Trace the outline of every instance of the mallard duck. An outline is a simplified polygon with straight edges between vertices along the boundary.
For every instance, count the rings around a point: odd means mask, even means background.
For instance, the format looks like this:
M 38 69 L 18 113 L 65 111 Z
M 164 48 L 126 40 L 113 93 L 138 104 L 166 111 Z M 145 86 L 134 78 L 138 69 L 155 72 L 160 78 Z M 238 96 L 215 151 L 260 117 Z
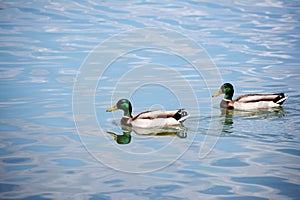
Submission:
M 248 94 L 240 96 L 237 98 L 233 100 L 232 99 L 234 92 L 233 86 L 229 83 L 224 83 L 221 87 L 219 91 L 215 94 L 212 96 L 214 97 L 218 96 L 222 94 L 226 94 L 225 95 L 220 104 L 220 107 L 225 108 L 232 109 L 245 110 L 258 109 L 262 109 L 273 108 L 281 106 L 283 103 L 287 98 L 288 97 L 283 94 L 285 93 L 269 94 Z
M 106 112 L 110 112 L 118 109 L 123 110 L 124 113 L 122 118 L 121 119 L 121 124 L 124 125 L 128 126 L 145 128 L 156 127 L 163 127 L 167 126 L 180 125 L 187 119 L 189 115 L 188 114 L 184 109 L 180 109 L 171 111 L 156 110 L 152 111 L 146 111 L 139 114 L 134 117 L 132 115 L 132 106 L 129 100 L 125 99 L 122 99 L 118 101 L 116 105 L 106 110 Z

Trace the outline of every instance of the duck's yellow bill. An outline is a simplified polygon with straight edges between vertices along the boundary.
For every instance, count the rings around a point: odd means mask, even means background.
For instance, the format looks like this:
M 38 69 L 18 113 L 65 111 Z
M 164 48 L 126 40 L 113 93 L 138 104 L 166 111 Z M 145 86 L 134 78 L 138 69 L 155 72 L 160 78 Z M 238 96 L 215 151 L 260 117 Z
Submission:
M 114 106 L 106 110 L 106 112 L 110 112 L 118 109 L 117 106 Z
M 216 97 L 222 94 L 222 90 L 220 89 L 216 94 L 212 95 L 212 97 Z

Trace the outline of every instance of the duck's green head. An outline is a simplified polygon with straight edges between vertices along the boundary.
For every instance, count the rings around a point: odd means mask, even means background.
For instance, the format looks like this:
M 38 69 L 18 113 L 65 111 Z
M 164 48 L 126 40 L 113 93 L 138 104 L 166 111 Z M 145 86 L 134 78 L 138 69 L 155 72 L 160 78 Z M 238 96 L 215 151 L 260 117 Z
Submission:
M 215 97 L 216 97 L 222 94 L 225 94 L 224 99 L 228 100 L 232 100 L 232 99 L 234 92 L 233 85 L 229 83 L 224 83 L 221 87 L 219 91 L 217 93 L 212 96 Z
M 124 111 L 124 116 L 130 117 L 131 119 L 132 107 L 130 101 L 127 99 L 122 99 L 118 101 L 116 105 L 106 110 L 106 112 L 110 112 L 116 110 L 118 110 L 119 109 Z

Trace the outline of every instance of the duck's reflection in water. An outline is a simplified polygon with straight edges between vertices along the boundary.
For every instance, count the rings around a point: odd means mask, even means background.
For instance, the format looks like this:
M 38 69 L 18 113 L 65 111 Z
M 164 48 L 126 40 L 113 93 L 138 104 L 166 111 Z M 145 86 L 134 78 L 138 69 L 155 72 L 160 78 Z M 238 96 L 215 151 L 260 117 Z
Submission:
M 133 132 L 137 135 L 142 136 L 146 136 L 159 137 L 166 136 L 182 138 L 186 138 L 187 136 L 187 130 L 185 127 L 181 126 L 176 126 L 160 128 L 153 128 L 149 129 L 143 128 L 136 128 L 132 127 L 122 126 L 122 134 L 117 134 L 113 132 L 106 132 L 110 135 L 111 135 L 118 144 L 128 144 L 132 141 L 132 137 L 131 133 Z
M 252 118 L 282 118 L 286 115 L 284 109 L 281 107 L 277 108 L 273 108 L 256 110 L 242 111 L 241 110 L 227 109 L 221 108 L 220 123 L 222 127 L 222 132 L 225 133 L 232 133 L 231 129 L 233 129 L 234 119 L 236 117 L 244 117 L 249 119 Z
M 126 132 L 124 131 L 122 135 L 119 135 L 115 133 L 111 132 L 106 132 L 110 135 L 113 136 L 114 140 L 119 144 L 129 144 L 131 141 L 132 136 L 131 136 L 130 132 Z

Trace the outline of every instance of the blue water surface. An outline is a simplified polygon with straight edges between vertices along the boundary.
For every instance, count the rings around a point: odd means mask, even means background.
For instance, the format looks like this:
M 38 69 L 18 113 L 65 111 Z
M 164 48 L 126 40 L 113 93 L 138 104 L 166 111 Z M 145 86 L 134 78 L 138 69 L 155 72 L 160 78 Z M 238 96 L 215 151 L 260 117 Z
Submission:
M 150 0 L 132 1 L 2 1 L 0 5 L 0 142 L 0 199 L 7 199 L 288 199 L 299 199 L 300 189 L 300 111 L 299 107 L 300 89 L 300 27 L 300 4 L 298 0 L 205 1 L 164 1 Z M 195 42 L 205 51 L 220 73 L 223 82 L 232 82 L 235 87 L 235 96 L 246 93 L 262 93 L 285 92 L 289 97 L 280 109 L 249 112 L 221 112 L 217 102 L 212 104 L 210 91 L 206 83 L 189 62 L 178 55 L 155 49 L 143 49 L 130 52 L 113 61 L 109 67 L 98 63 L 93 64 L 107 69 L 101 77 L 97 77 L 98 85 L 82 96 L 94 94 L 95 115 L 100 128 L 95 130 L 87 125 L 84 134 L 79 133 L 74 120 L 89 120 L 89 114 L 75 115 L 73 108 L 73 87 L 86 59 L 95 48 L 117 35 L 127 31 L 149 27 L 163 30 L 174 31 Z M 125 74 L 142 66 L 151 66 L 157 76 L 141 77 L 149 82 L 144 85 L 138 85 L 135 79 L 121 79 L 128 89 L 116 92 L 132 100 L 134 114 L 150 109 L 176 109 L 184 105 L 191 115 L 185 123 L 186 130 L 179 132 L 175 130 L 158 134 L 154 129 L 147 133 L 139 131 L 130 133 L 131 138 L 128 144 L 118 145 L 112 133 L 127 136 L 118 124 L 122 112 L 106 113 L 106 109 L 113 106 L 112 97 L 115 85 Z M 185 97 L 185 89 L 179 88 L 177 93 L 172 92 L 167 86 L 180 86 L 178 77 L 169 76 L 163 88 L 158 82 L 167 66 L 180 74 L 180 78 L 188 81 L 195 94 L 199 107 L 193 107 L 194 100 Z M 122 43 L 113 48 L 112 54 L 117 52 Z M 201 66 L 204 71 L 207 66 Z

